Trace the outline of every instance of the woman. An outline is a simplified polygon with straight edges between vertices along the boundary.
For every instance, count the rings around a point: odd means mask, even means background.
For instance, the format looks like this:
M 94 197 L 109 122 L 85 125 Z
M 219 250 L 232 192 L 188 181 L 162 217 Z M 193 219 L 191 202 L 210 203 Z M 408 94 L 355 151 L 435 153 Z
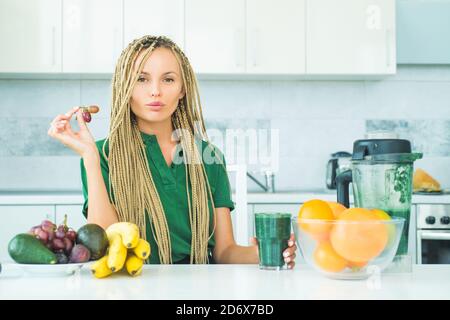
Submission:
M 95 223 L 105 228 L 118 221 L 129 221 L 138 225 L 142 234 L 150 243 L 152 251 L 149 263 L 258 263 L 258 249 L 253 238 L 253 246 L 239 246 L 234 242 L 230 213 L 234 208 L 230 192 L 230 187 L 223 156 L 219 150 L 208 142 L 199 97 L 195 75 L 187 58 L 177 45 L 165 37 L 144 36 L 131 42 L 123 51 L 117 63 L 112 82 L 112 101 L 110 130 L 106 139 L 95 142 L 84 121 L 79 106 L 62 115 L 58 115 L 52 122 L 48 134 L 81 155 L 81 171 L 85 201 L 83 212 L 90 223 Z M 284 254 L 289 268 L 293 268 L 296 248 L 293 235 Z M 68 122 L 75 113 L 80 128 L 79 132 L 74 132 Z

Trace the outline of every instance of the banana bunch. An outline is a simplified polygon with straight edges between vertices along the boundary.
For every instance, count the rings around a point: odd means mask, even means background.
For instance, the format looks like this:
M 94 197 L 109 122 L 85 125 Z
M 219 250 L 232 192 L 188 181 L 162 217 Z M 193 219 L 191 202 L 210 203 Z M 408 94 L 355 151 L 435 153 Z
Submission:
M 135 224 L 127 222 L 120 222 L 111 225 L 106 230 L 109 243 L 109 248 L 106 255 L 92 264 L 91 269 L 94 276 L 98 278 L 103 278 L 108 276 L 123 269 L 124 265 L 128 273 L 132 276 L 137 276 L 142 273 L 142 268 L 146 259 L 150 256 L 151 251 L 149 243 L 145 240 L 140 238 L 138 228 Z

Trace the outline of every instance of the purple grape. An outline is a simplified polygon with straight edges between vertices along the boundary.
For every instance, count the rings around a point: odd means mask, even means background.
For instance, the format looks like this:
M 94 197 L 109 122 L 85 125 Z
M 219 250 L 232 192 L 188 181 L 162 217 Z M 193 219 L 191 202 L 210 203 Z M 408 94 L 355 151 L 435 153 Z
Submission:
M 76 237 L 76 233 L 73 229 L 69 229 L 66 234 L 66 237 L 72 241 L 73 242 L 75 242 Z
M 48 240 L 51 241 L 55 238 L 55 234 L 54 230 L 47 232 L 48 234 Z
M 42 229 L 47 232 L 54 231 L 55 227 L 56 227 L 52 222 L 48 220 L 44 220 L 43 222 L 42 220 L 41 227 Z
M 34 235 L 38 236 L 41 231 L 43 231 L 39 226 L 35 228 L 34 229 Z
M 52 241 L 53 248 L 56 252 L 56 250 L 61 250 L 65 249 L 65 245 L 63 240 L 58 238 L 54 238 Z
M 69 255 L 71 252 L 73 247 L 73 243 L 70 239 L 66 238 L 64 238 L 63 241 L 64 241 L 65 249 L 65 253 Z
M 38 231 L 37 238 L 42 241 L 45 245 L 46 244 L 48 240 L 48 236 L 47 232 L 43 231 L 45 230 L 42 230 L 42 229 Z
M 31 228 L 30 229 L 28 233 L 32 235 L 35 235 L 36 234 L 35 231 L 37 228 L 40 228 L 40 226 L 34 226 Z
M 84 111 L 83 110 L 82 114 L 84 121 L 88 123 L 91 121 L 91 116 L 90 112 Z
M 56 238 L 61 239 L 65 238 L 66 233 L 65 232 L 61 226 L 59 227 L 58 228 L 55 233 Z

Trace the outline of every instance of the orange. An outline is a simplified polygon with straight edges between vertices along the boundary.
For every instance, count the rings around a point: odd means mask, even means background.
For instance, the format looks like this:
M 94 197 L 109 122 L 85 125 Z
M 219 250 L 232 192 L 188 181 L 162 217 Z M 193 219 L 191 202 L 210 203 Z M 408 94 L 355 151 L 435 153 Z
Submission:
M 331 208 L 333 212 L 334 218 L 337 219 L 342 212 L 347 209 L 345 206 L 337 202 L 327 201 L 328 204 Z
M 330 272 L 339 272 L 343 270 L 347 267 L 348 262 L 343 258 L 337 254 L 329 242 L 325 241 L 318 244 L 314 252 L 313 256 L 315 264 L 320 268 L 325 271 Z
M 376 214 L 379 219 L 384 220 L 391 220 L 391 218 L 389 214 L 382 210 L 378 209 L 371 209 L 372 212 Z
M 333 227 L 330 233 L 330 241 L 337 254 L 350 261 L 361 263 L 369 260 L 379 255 L 384 249 L 388 242 L 388 230 L 386 226 L 379 221 L 381 221 L 375 213 L 368 209 L 358 208 L 353 208 L 343 211 L 339 217 L 338 222 Z
M 367 265 L 368 261 L 358 262 L 348 261 L 348 265 L 346 265 L 354 271 L 357 271 Z
M 394 224 L 387 224 L 388 234 L 389 239 L 388 242 L 387 246 L 389 247 L 393 245 L 396 239 L 396 229 Z M 372 209 L 371 211 L 377 215 L 380 220 L 390 220 L 392 219 L 390 215 L 386 212 L 380 209 Z
M 299 226 L 307 233 L 313 238 L 318 241 L 323 241 L 328 239 L 330 230 L 333 225 L 325 220 L 333 220 L 334 218 L 333 212 L 327 202 L 321 200 L 313 199 L 315 200 L 310 200 L 304 203 L 300 209 L 298 215 L 298 219 L 311 219 L 318 220 L 317 223 L 313 223 L 299 222 Z

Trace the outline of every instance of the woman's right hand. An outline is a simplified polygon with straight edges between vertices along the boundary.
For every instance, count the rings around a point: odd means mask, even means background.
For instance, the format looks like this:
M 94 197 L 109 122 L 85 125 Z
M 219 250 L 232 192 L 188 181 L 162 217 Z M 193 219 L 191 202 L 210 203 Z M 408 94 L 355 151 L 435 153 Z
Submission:
M 50 126 L 48 131 L 48 135 L 62 143 L 79 154 L 83 158 L 93 152 L 98 152 L 95 141 L 88 128 L 83 118 L 81 108 L 79 107 L 74 107 L 65 114 L 61 114 L 55 117 Z M 75 113 L 80 130 L 78 132 L 74 132 L 70 124 L 70 120 Z

